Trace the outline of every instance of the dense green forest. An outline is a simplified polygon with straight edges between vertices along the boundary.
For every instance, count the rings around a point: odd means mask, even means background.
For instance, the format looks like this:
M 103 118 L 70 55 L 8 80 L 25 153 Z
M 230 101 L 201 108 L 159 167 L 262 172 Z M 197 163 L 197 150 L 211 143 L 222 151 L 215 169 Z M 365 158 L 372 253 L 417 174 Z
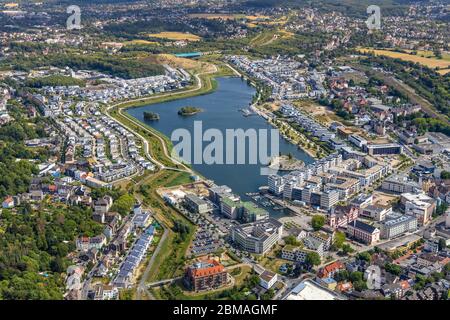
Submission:
M 71 77 L 59 75 L 50 75 L 52 76 L 48 76 L 39 78 L 35 78 L 27 80 L 25 84 L 26 86 L 34 88 L 40 88 L 46 86 L 81 86 L 79 87 L 85 86 L 86 82 L 82 80 Z
M 433 104 L 435 108 L 445 115 L 450 116 L 450 74 L 443 76 L 431 69 L 421 65 L 407 61 L 380 56 L 370 56 L 370 57 L 361 61 L 364 64 L 377 67 L 381 67 L 387 71 L 393 72 L 396 76 Z
M 27 139 L 31 139 L 45 136 L 45 130 L 46 122 L 42 119 L 36 119 L 32 125 L 28 123 L 24 120 L 16 119 L 16 121 L 4 126 L 0 128 L 0 197 L 2 198 L 8 195 L 14 195 L 27 191 L 32 174 L 38 173 L 38 169 L 29 159 L 44 161 L 48 154 L 43 150 L 31 150 L 24 145 L 23 141 Z
M 0 67 L 10 67 L 16 70 L 29 71 L 34 68 L 40 67 L 51 66 L 62 68 L 68 67 L 77 70 L 94 70 L 115 76 L 127 79 L 158 75 L 164 73 L 164 68 L 160 65 L 140 61 L 136 59 L 124 59 L 120 56 L 90 55 L 85 55 L 63 54 L 59 53 L 45 56 L 41 55 L 37 55 L 32 59 L 20 56 L 3 60 L 0 64 Z
M 92 210 L 78 207 L 42 207 L 34 212 L 29 206 L 25 206 L 20 214 L 14 214 L 7 210 L 3 211 L 0 222 L 0 299 L 62 299 L 64 290 L 64 278 L 62 274 L 70 263 L 65 256 L 75 249 L 75 238 L 81 235 L 93 236 L 101 233 L 102 225 L 91 220 Z
M 246 0 L 235 6 L 250 8 L 267 8 L 280 7 L 296 9 L 313 6 L 327 12 L 341 12 L 348 15 L 358 17 L 362 17 L 366 16 L 366 10 L 369 5 L 378 5 L 389 15 L 396 15 L 403 14 L 408 8 L 407 4 L 418 2 L 415 0 Z

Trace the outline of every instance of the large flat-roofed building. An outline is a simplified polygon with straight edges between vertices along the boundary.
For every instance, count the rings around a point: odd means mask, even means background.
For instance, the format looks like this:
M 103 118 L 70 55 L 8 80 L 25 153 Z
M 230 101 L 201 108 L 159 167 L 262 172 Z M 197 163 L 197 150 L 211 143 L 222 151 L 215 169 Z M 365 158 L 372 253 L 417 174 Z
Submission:
M 377 155 L 401 154 L 403 152 L 403 148 L 401 145 L 393 143 L 389 143 L 391 144 L 378 144 L 366 145 L 367 153 L 372 156 Z
M 424 225 L 429 222 L 436 207 L 436 202 L 434 199 L 423 193 L 413 194 L 415 193 L 402 193 L 401 196 L 401 204 L 404 205 L 405 211 L 406 214 L 415 216 L 418 220 L 419 225 Z
M 358 179 L 362 187 L 363 186 L 367 186 L 371 185 L 382 178 L 388 174 L 391 170 L 390 166 L 385 164 L 381 165 L 377 164 L 370 167 L 370 168 L 358 171 L 350 170 L 345 170 L 341 173 L 342 175 L 356 179 Z
M 320 207 L 326 210 L 329 210 L 339 202 L 339 192 L 335 190 L 328 190 L 323 192 L 322 193 L 320 199 Z
M 407 193 L 414 192 L 421 189 L 420 185 L 416 182 L 409 179 L 408 178 L 407 176 L 403 175 L 392 175 L 384 180 L 382 184 L 382 189 L 386 191 L 389 191 L 397 193 Z
M 384 221 L 388 215 L 392 213 L 392 207 L 390 206 L 374 205 L 369 205 L 361 209 L 359 215 L 361 216 L 370 218 L 376 221 Z
M 235 197 L 227 196 L 223 198 L 222 198 L 220 202 L 220 206 L 221 214 L 230 219 L 237 219 L 239 214 L 240 197 Z
M 283 224 L 276 220 L 271 218 L 234 227 L 231 231 L 231 237 L 233 242 L 239 247 L 246 251 L 259 254 L 263 254 L 270 250 L 281 238 L 283 228 Z
M 344 300 L 346 298 L 336 293 L 321 286 L 316 282 L 312 280 L 305 280 L 296 286 L 283 300 Z
M 253 203 L 252 202 L 242 201 L 241 204 L 241 209 L 242 213 L 241 216 L 241 220 L 245 223 L 258 221 L 266 219 L 269 217 L 269 213 L 265 210 L 259 207 Z
M 349 142 L 353 143 L 355 145 L 360 148 L 363 148 L 369 142 L 363 138 L 357 135 L 355 135 L 353 134 L 348 137 Z
M 405 233 L 410 232 L 417 230 L 418 222 L 417 218 L 413 216 L 405 215 L 395 214 L 390 216 L 389 216 L 383 224 L 381 228 L 381 238 L 385 239 L 389 239 L 394 238 Z
M 205 213 L 209 211 L 211 209 L 206 201 L 193 194 L 186 194 L 185 198 L 184 199 L 186 205 L 189 209 L 190 210 L 196 213 Z
M 186 269 L 185 274 L 184 281 L 187 287 L 194 291 L 199 291 L 215 289 L 227 284 L 228 276 L 224 266 L 215 260 L 205 260 L 194 263 Z
M 214 186 L 208 189 L 209 195 L 209 200 L 213 202 L 214 203 L 219 204 L 222 198 L 224 197 L 228 197 L 232 195 L 232 189 L 225 185 L 221 185 L 223 186 Z

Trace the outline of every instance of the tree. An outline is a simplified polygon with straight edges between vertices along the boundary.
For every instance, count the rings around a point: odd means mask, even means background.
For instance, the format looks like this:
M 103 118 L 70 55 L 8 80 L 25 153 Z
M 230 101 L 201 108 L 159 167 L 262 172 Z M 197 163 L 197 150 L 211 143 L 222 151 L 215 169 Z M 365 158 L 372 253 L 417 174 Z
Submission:
M 288 245 L 294 245 L 294 246 L 299 244 L 299 242 L 295 236 L 291 235 L 284 238 L 284 240 L 285 244 Z
M 335 236 L 333 246 L 338 249 L 341 249 L 346 239 L 345 233 L 341 232 L 342 231 L 337 231 L 335 234 Z
M 352 283 L 360 281 L 363 281 L 363 273 L 359 271 L 355 271 L 350 273 L 349 277 L 352 282 Z
M 446 273 L 450 273 L 450 263 L 447 263 L 444 268 L 444 270 Z
M 342 250 L 344 254 L 354 253 L 352 252 L 356 251 L 348 244 L 343 244 L 342 246 Z
M 440 238 L 438 243 L 439 251 L 440 251 L 446 248 L 446 243 L 445 239 L 441 238 Z
M 444 171 L 446 170 L 442 171 L 440 176 L 442 180 L 443 179 L 450 179 L 450 172 L 448 171 Z
M 354 281 L 353 285 L 355 289 L 355 290 L 360 292 L 367 289 L 368 288 L 367 285 L 366 281 L 362 280 L 359 280 L 355 282 Z
M 313 229 L 316 231 L 320 230 L 324 225 L 325 223 L 325 217 L 321 215 L 314 215 L 311 222 Z
M 394 275 L 398 275 L 397 276 L 401 275 L 402 271 L 402 268 L 396 264 L 386 263 L 385 268 L 386 271 Z
M 361 260 L 366 261 L 370 263 L 371 259 L 371 256 L 369 252 L 362 252 L 358 254 L 358 259 Z
M 114 203 L 111 209 L 112 211 L 116 211 L 123 216 L 129 214 L 132 208 L 135 203 L 134 197 L 133 196 L 129 194 L 125 194 L 125 195 L 120 196 Z
M 347 270 L 343 270 L 338 272 L 334 275 L 334 279 L 338 282 L 344 281 L 348 281 L 350 278 L 350 274 Z
M 305 259 L 306 264 L 307 264 L 311 266 L 315 266 L 320 265 L 321 261 L 321 259 L 318 253 L 314 252 L 309 252 L 306 257 L 306 261 Z

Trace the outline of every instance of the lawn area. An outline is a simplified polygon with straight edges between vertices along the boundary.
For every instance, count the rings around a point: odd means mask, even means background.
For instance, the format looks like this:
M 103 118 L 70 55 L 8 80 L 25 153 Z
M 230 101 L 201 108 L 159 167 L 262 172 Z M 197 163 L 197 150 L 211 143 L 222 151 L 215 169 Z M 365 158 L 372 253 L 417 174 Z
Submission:
M 148 34 L 149 37 L 166 39 L 178 41 L 177 40 L 195 41 L 199 41 L 201 38 L 198 36 L 190 33 L 174 32 L 159 32 L 161 33 Z
M 280 266 L 286 263 L 293 263 L 289 261 L 275 257 L 270 256 L 268 257 L 264 257 L 260 263 L 263 267 L 272 271 L 278 274 Z
M 446 74 L 446 73 L 450 72 L 450 57 L 446 54 L 441 60 L 431 55 L 431 57 L 419 54 L 415 55 L 406 53 L 391 51 L 393 50 L 380 50 L 368 48 L 357 49 L 362 53 L 372 52 L 376 55 L 381 55 L 386 56 L 391 58 L 395 58 L 403 60 L 421 64 L 430 68 L 437 68 L 441 69 L 442 73 Z
M 151 176 L 143 182 L 143 186 L 148 186 L 150 191 L 148 195 L 143 200 L 146 206 L 151 207 L 155 215 L 155 218 L 165 226 L 168 231 L 168 236 L 161 244 L 161 248 L 149 273 L 147 282 L 152 282 L 163 279 L 167 279 L 181 275 L 183 273 L 186 256 L 185 255 L 195 231 L 195 226 L 177 211 L 165 203 L 163 199 L 156 193 L 156 189 L 162 186 L 166 186 L 175 182 L 173 181 L 180 181 L 185 178 L 182 172 L 178 172 L 163 170 Z M 176 220 L 189 227 L 189 232 L 183 240 L 179 234 L 173 230 Z
M 123 42 L 124 45 L 161 45 L 157 42 L 151 41 L 139 39 L 135 39 L 137 40 L 134 40 Z
M 192 182 L 191 178 L 189 177 L 191 176 L 189 173 L 185 172 L 174 172 L 173 177 L 173 179 L 166 184 L 165 187 L 171 187 L 186 184 Z

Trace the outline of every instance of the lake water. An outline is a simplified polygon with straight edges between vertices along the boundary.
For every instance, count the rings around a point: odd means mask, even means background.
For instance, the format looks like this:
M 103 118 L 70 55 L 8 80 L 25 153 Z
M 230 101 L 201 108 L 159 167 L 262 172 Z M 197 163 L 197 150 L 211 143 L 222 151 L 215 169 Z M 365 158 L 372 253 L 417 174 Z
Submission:
M 193 135 L 194 121 L 202 121 L 203 132 L 210 128 L 217 128 L 225 135 L 226 129 L 273 129 L 271 125 L 267 123 L 265 119 L 257 115 L 244 117 L 240 109 L 247 108 L 256 90 L 238 77 L 224 77 L 216 79 L 218 86 L 217 90 L 210 94 L 128 109 L 127 111 L 130 115 L 152 127 L 170 138 L 174 130 L 181 128 L 187 129 Z M 260 176 L 261 164 L 226 165 L 214 164 L 210 165 L 204 164 L 193 164 L 192 168 L 208 179 L 212 180 L 219 185 L 226 184 L 236 193 L 246 200 L 245 192 L 257 192 L 259 187 L 267 184 L 267 176 Z M 313 158 L 297 147 L 280 137 L 279 148 L 281 154 L 291 154 L 296 158 L 303 161 L 307 164 L 313 162 Z M 204 111 L 192 116 L 184 117 L 177 114 L 178 110 L 185 106 L 200 107 Z M 145 121 L 143 115 L 145 111 L 158 113 L 161 118 L 157 121 Z M 210 142 L 204 142 L 204 148 Z

